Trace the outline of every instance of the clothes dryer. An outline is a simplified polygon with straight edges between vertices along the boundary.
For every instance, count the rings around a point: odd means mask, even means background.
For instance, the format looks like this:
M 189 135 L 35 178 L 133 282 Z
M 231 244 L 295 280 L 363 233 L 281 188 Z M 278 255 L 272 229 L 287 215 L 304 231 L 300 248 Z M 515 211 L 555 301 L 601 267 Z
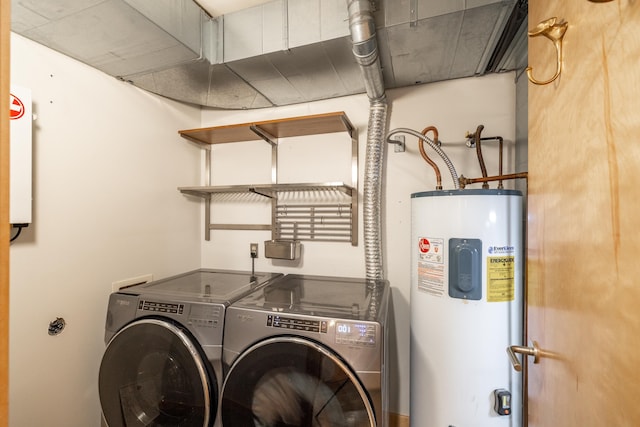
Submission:
M 222 390 L 220 414 L 223 426 L 378 427 L 387 427 L 387 317 L 390 291 L 388 282 L 319 276 L 287 275 L 235 302 L 228 308 L 225 326 L 225 342 L 223 348 L 223 364 L 229 367 Z
M 272 273 L 254 273 L 223 270 L 200 269 L 164 279 L 126 288 L 111 294 L 108 305 L 105 336 L 106 348 L 99 370 L 99 394 L 103 416 L 103 424 L 109 427 L 135 427 L 139 426 L 160 427 L 205 427 L 218 426 L 219 391 L 223 380 L 221 360 L 224 320 L 227 307 L 235 300 L 266 285 L 281 275 Z

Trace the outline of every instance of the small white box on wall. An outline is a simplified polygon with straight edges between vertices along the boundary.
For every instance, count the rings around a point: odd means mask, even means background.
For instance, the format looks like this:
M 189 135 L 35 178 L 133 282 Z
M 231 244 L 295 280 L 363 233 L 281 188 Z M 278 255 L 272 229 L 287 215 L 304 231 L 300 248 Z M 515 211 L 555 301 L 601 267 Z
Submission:
M 31 90 L 11 84 L 10 91 L 10 213 L 10 224 L 30 224 L 32 220 L 32 101 Z

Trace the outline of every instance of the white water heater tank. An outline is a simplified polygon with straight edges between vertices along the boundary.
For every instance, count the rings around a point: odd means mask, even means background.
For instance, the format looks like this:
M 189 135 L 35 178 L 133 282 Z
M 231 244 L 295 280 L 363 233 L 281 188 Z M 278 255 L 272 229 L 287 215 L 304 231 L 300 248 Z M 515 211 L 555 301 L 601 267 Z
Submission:
M 421 192 L 412 195 L 411 282 L 411 398 L 410 417 L 412 427 L 517 427 L 522 426 L 522 376 L 512 368 L 506 349 L 511 345 L 522 345 L 523 317 L 523 263 L 524 259 L 522 197 L 518 190 L 467 189 L 463 190 Z

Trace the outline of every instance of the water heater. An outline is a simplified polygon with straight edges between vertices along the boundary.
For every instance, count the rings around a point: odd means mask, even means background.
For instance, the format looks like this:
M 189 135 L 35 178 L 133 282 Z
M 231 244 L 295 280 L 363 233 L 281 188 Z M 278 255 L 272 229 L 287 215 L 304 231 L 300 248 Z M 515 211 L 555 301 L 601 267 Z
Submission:
M 522 425 L 522 383 L 520 374 L 513 370 L 505 348 L 511 345 L 522 345 L 523 315 L 523 237 L 522 196 L 518 190 L 466 189 L 447 191 L 431 191 L 412 194 L 411 285 L 411 425 L 425 427 L 514 427 Z

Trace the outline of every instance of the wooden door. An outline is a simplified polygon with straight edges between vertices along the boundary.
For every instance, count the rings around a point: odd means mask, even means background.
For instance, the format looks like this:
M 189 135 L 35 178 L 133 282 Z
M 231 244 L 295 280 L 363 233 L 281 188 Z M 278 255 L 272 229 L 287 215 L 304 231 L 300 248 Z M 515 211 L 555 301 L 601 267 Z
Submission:
M 0 154 L 0 427 L 8 427 L 8 377 L 9 307 L 9 241 L 10 237 L 9 220 L 9 76 L 10 65 L 9 60 L 10 34 L 10 1 L 0 1 L 0 8 Z
M 528 361 L 528 427 L 640 426 L 640 250 L 640 2 L 636 0 L 618 0 L 606 3 L 595 3 L 585 0 L 531 0 L 529 4 L 529 28 L 550 17 L 564 18 L 569 24 L 565 37 L 563 71 L 557 82 L 544 86 L 529 85 L 528 312 L 528 339 L 537 341 L 546 354 L 537 365 Z M 536 79 L 543 80 L 553 75 L 556 63 L 554 44 L 542 37 L 529 38 L 529 64 Z

